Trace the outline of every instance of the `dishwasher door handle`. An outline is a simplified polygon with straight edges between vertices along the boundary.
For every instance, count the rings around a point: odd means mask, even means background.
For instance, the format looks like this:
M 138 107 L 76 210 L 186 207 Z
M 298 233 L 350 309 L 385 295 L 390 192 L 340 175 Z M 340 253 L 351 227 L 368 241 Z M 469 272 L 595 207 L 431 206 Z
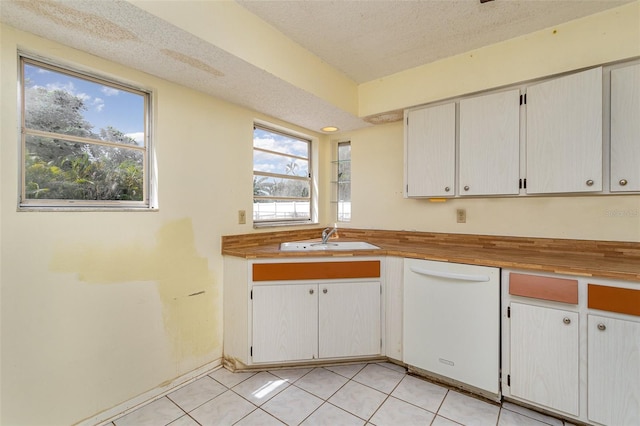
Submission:
M 490 277 L 485 275 L 479 275 L 463 274 L 440 271 L 428 270 L 414 267 L 410 267 L 410 270 L 415 273 L 426 276 L 430 276 L 450 279 L 454 280 L 476 282 L 486 282 L 490 281 Z

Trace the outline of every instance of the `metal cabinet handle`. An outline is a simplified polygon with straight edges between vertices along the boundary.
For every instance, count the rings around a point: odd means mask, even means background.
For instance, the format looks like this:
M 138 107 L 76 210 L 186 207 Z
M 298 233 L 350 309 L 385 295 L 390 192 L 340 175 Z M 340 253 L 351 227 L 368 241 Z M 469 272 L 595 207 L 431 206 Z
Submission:
M 590 179 L 586 181 L 586 185 L 588 186 L 592 186 L 594 183 L 594 181 Z
M 309 292 L 309 294 L 312 294 L 310 295 L 314 294 L 314 290 L 312 289 L 310 289 Z
M 628 182 L 626 179 L 621 179 L 619 182 L 620 185 L 622 186 L 626 186 Z
M 328 291 L 325 287 L 323 290 L 324 295 L 325 294 L 329 293 L 328 292 Z
M 467 185 L 468 186 L 464 186 L 464 190 L 467 191 L 471 188 Z
M 449 192 L 450 191 L 450 187 L 446 186 L 448 187 L 445 187 L 445 192 Z
M 563 319 L 563 323 L 568 325 L 569 324 L 571 323 L 571 319 L 567 317 L 564 317 Z
M 606 328 L 605 324 L 601 323 L 600 322 L 597 326 L 597 328 L 601 331 L 607 330 L 606 329 Z

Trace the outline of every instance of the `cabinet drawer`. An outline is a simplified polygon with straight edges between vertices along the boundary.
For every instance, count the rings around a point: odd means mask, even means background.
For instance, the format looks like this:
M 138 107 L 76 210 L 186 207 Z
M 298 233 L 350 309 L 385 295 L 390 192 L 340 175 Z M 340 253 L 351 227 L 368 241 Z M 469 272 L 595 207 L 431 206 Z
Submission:
M 362 278 L 376 278 L 380 277 L 380 261 L 331 262 L 264 263 L 253 265 L 253 281 L 296 280 L 323 279 Z
M 510 273 L 509 280 L 509 293 L 514 296 L 519 296 L 572 304 L 578 304 L 578 281 L 569 279 L 539 276 L 515 273 Z
M 591 284 L 588 284 L 588 308 L 631 315 L 640 316 L 640 290 L 629 289 Z

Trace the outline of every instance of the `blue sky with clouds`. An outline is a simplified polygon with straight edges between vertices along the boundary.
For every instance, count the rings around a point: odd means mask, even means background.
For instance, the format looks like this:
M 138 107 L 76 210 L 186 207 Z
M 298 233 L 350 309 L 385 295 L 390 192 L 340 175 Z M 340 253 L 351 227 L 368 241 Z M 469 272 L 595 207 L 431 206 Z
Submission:
M 52 90 L 63 90 L 82 99 L 87 108 L 83 113 L 84 118 L 94 126 L 93 131 L 97 134 L 101 128 L 111 126 L 130 136 L 141 144 L 144 130 L 144 97 L 140 95 L 71 76 L 35 66 L 31 64 L 25 64 L 25 76 L 30 86 L 40 86 Z
M 260 148 L 279 153 L 281 153 L 281 155 L 267 153 L 254 150 L 254 170 L 258 171 L 283 174 L 293 174 L 299 176 L 306 176 L 309 172 L 309 164 L 308 160 L 309 154 L 309 144 L 303 141 L 276 133 L 270 132 L 257 127 L 254 131 L 254 147 Z M 293 162 L 295 168 L 290 168 Z M 302 157 L 303 159 L 293 157 Z

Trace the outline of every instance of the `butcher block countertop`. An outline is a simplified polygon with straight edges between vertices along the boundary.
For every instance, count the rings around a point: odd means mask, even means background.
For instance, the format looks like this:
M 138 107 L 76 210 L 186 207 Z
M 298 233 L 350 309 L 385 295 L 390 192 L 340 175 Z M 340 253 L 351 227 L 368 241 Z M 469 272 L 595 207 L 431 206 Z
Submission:
M 627 242 L 579 240 L 437 233 L 340 228 L 337 234 L 337 241 L 364 241 L 379 246 L 380 250 L 334 251 L 279 251 L 280 242 L 319 240 L 323 228 L 270 232 L 227 236 L 222 236 L 222 254 L 248 259 L 326 257 L 394 256 L 479 265 L 591 277 L 618 279 L 640 282 L 640 243 Z

